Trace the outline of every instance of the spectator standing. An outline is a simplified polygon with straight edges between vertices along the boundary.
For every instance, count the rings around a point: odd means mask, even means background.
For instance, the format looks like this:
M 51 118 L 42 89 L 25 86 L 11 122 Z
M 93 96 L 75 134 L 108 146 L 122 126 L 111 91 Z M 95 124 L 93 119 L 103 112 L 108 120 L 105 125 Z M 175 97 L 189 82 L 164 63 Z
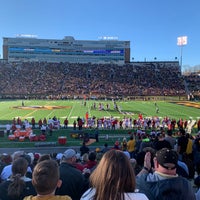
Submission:
M 89 149 L 86 145 L 85 142 L 83 142 L 81 147 L 80 148 L 81 156 L 83 156 L 83 154 L 88 153 L 89 153 Z
M 179 131 L 181 135 L 178 139 L 177 145 L 178 143 L 177 151 L 179 155 L 179 160 L 183 161 L 182 160 L 183 153 L 187 153 L 186 152 L 188 141 L 188 137 L 187 139 L 185 131 L 184 129 L 180 129 Z
M 101 152 L 104 154 L 105 153 L 111 149 L 109 148 L 107 142 L 106 144 L 105 142 L 104 147 Z
M 97 127 L 95 130 L 95 136 L 96 142 L 99 142 L 99 131 Z
M 127 141 L 126 137 L 124 137 L 122 143 L 121 142 L 121 147 L 122 151 L 127 151 Z
M 133 139 L 133 134 L 132 136 L 131 134 L 130 139 L 127 143 L 127 151 L 130 153 L 130 157 L 133 158 L 134 158 L 134 154 L 136 142 L 134 138 Z

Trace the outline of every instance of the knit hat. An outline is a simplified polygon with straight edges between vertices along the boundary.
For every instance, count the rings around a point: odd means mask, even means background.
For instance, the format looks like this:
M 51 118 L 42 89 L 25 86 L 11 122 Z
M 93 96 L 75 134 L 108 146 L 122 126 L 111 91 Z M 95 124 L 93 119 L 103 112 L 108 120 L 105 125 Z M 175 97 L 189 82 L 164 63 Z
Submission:
M 174 150 L 170 150 L 166 148 L 164 148 L 160 150 L 156 153 L 156 157 L 159 164 L 163 167 L 170 170 L 175 169 L 177 166 L 178 158 L 178 154 Z
M 76 154 L 75 150 L 71 149 L 66 150 L 63 154 L 63 156 L 65 159 L 69 159 L 76 156 Z

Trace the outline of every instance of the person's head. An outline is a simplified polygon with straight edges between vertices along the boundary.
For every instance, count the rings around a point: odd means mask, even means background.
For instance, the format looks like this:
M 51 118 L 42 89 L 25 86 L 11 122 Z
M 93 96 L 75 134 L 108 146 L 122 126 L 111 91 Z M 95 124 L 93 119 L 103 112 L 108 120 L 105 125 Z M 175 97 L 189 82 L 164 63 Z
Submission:
M 90 161 L 95 161 L 96 159 L 96 152 L 90 152 L 88 158 Z
M 24 157 L 20 157 L 18 158 L 13 161 L 12 168 L 12 175 L 13 177 L 17 175 L 24 176 L 26 174 L 28 166 L 28 162 Z
M 158 135 L 157 136 L 158 140 L 163 140 L 164 138 L 163 134 L 160 132 L 156 134 Z
M 176 174 L 176 170 L 178 161 L 178 155 L 176 151 L 165 148 L 162 149 L 156 152 L 156 156 L 154 158 L 154 166 L 156 171 L 160 172 L 165 174 L 174 175 Z
M 19 157 L 21 157 L 25 158 L 27 161 L 29 166 L 30 164 L 31 166 L 31 158 L 28 154 L 24 154 Z
M 96 154 L 97 153 L 101 152 L 101 150 L 98 146 L 95 150 Z
M 96 154 L 96 161 L 99 163 L 102 158 L 103 154 L 104 153 L 100 152 Z
M 180 128 L 179 131 L 182 136 L 185 136 L 186 132 L 185 131 L 183 128 Z
M 118 148 L 119 144 L 119 141 L 116 141 L 114 145 L 115 146 L 117 146 Z
M 37 162 L 39 163 L 40 162 L 46 160 L 50 160 L 51 158 L 49 154 L 44 154 L 42 155 L 41 155 Z
M 135 188 L 135 178 L 134 171 L 127 157 L 123 152 L 115 150 L 111 150 L 107 152 L 103 155 L 103 156 L 97 167 L 90 176 L 90 180 L 92 185 L 96 190 L 96 192 L 94 196 L 94 199 L 113 199 L 117 200 L 121 198 L 124 192 L 134 192 Z
M 22 177 L 26 174 L 28 166 L 28 163 L 26 159 L 22 157 L 19 157 L 15 159 L 12 164 L 12 174 L 11 179 L 12 181 L 10 185 L 9 183 L 8 190 L 8 197 L 12 199 L 18 199 L 22 193 L 24 188 L 24 180 L 20 178 Z
M 27 153 L 27 155 L 29 155 L 31 159 L 31 165 L 33 162 L 34 158 L 34 154 L 31 152 Z
M 12 154 L 12 159 L 13 161 L 20 157 L 20 156 L 24 155 L 24 151 L 17 151 Z
M 170 129 L 171 130 L 167 130 L 167 134 L 168 136 L 172 136 L 172 130 Z
M 35 167 L 33 173 L 32 179 L 32 183 L 35 188 L 36 192 L 41 195 L 46 195 L 50 194 L 55 193 L 56 188 L 61 186 L 62 182 L 59 178 L 60 178 L 58 163 L 54 160 L 46 160 L 39 162 Z
M 12 158 L 10 154 L 8 154 L 4 153 L 3 155 L 2 153 L 1 160 L 5 165 L 8 165 L 12 163 Z
M 72 164 L 76 162 L 76 151 L 72 149 L 68 149 L 63 153 L 62 162 L 67 162 Z
M 86 162 L 90 159 L 87 157 L 89 157 L 88 153 L 84 153 L 82 157 L 82 161 L 85 162 Z
M 82 146 L 86 146 L 86 143 L 84 142 L 83 141 Z

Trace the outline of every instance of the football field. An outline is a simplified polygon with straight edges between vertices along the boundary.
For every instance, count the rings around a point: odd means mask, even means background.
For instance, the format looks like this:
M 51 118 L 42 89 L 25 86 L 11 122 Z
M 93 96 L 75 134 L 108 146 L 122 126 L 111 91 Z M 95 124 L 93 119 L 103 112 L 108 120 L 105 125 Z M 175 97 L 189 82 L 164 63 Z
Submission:
M 79 100 L 40 100 L 7 100 L 5 101 L 0 101 L 0 129 L 5 131 L 5 125 L 8 123 L 12 123 L 13 118 L 18 118 L 19 116 L 23 122 L 26 118 L 30 122 L 34 116 L 37 125 L 38 120 L 41 119 L 47 118 L 47 120 L 54 117 L 59 118 L 62 126 L 65 118 L 67 117 L 71 126 L 78 117 L 84 118 L 87 111 L 90 117 L 102 118 L 105 117 L 113 117 L 120 120 L 126 117 L 130 117 L 133 119 L 137 119 L 139 114 L 141 114 L 145 117 L 152 117 L 157 116 L 161 118 L 161 119 L 167 116 L 178 121 L 179 118 L 196 120 L 200 118 L 200 102 L 176 102 L 156 101 L 158 102 L 150 101 L 116 101 L 118 111 L 115 107 L 113 101 L 97 101 L 91 100 L 87 101 Z M 47 147 L 46 151 L 52 152 L 56 151 L 60 151 L 60 146 L 57 142 L 59 136 L 67 136 L 67 144 L 63 146 L 63 148 L 71 146 L 81 146 L 81 141 L 70 136 L 73 132 L 72 128 L 65 129 L 61 128 L 60 130 L 54 130 L 52 136 L 47 136 L 46 142 L 55 143 L 56 141 L 56 147 Z M 120 141 L 125 137 L 129 137 L 128 130 L 124 129 L 124 130 L 118 129 L 120 130 L 99 130 L 100 138 L 100 142 L 91 144 L 90 146 L 102 146 L 106 142 L 111 146 L 113 145 L 116 139 Z M 37 144 L 39 142 L 30 142 L 28 138 L 27 138 L 22 142 L 17 139 L 13 141 L 9 141 L 5 134 L 5 137 L 1 137 L 0 142 L 0 151 L 5 152 L 5 147 L 7 151 L 14 151 L 13 147 L 19 149 L 19 148 L 30 147 L 32 151 L 39 150 Z M 94 129 L 86 129 L 82 130 L 90 134 L 94 134 Z M 37 135 L 41 133 L 40 129 L 34 129 L 33 133 Z M 109 135 L 109 140 L 104 136 Z M 158 107 L 159 109 L 158 113 L 156 112 Z
M 84 118 L 87 111 L 90 117 L 102 118 L 103 117 L 113 117 L 119 119 L 126 117 L 137 118 L 140 113 L 145 117 L 150 117 L 157 116 L 161 118 L 168 116 L 173 119 L 196 119 L 200 118 L 200 102 L 184 102 L 150 101 L 116 101 L 117 106 L 118 110 L 114 107 L 114 103 L 111 101 L 105 101 L 97 100 L 99 101 L 90 100 L 86 101 L 80 100 L 25 100 L 6 100 L 4 101 L 0 101 L 0 124 L 3 125 L 9 123 L 11 123 L 13 118 L 19 117 L 23 120 L 27 119 L 30 123 L 32 117 L 34 117 L 37 123 L 39 119 L 50 118 L 57 117 L 61 122 L 62 125 L 64 120 L 67 117 L 69 121 L 69 124 L 73 124 L 73 121 L 77 119 L 78 116 Z M 156 108 L 159 108 L 158 113 Z

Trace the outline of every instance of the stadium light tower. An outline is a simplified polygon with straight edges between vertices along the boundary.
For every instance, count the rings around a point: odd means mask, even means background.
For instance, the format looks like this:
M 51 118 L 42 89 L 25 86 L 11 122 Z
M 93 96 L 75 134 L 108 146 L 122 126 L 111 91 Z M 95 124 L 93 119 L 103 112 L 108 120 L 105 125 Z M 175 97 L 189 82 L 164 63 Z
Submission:
M 181 36 L 177 38 L 177 45 L 180 46 L 180 66 L 182 72 L 182 60 L 183 46 L 185 46 L 187 43 L 187 36 Z

